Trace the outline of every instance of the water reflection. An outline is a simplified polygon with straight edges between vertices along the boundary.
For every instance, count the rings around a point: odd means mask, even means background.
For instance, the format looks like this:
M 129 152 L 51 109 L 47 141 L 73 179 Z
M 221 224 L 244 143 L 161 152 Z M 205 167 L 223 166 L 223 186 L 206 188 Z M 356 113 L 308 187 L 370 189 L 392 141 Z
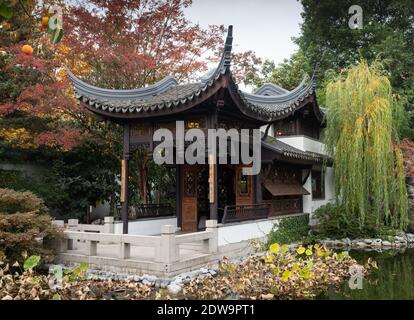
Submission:
M 398 251 L 389 250 L 381 253 L 375 252 L 357 252 L 353 251 L 349 254 L 361 263 L 365 262 L 371 256 L 377 263 L 379 269 L 370 274 L 363 282 L 363 290 L 351 290 L 348 285 L 348 282 L 344 283 L 339 290 L 331 289 L 319 298 L 334 300 L 342 299 L 361 300 L 414 300 L 414 249 L 407 249 L 407 250 L 398 252 Z

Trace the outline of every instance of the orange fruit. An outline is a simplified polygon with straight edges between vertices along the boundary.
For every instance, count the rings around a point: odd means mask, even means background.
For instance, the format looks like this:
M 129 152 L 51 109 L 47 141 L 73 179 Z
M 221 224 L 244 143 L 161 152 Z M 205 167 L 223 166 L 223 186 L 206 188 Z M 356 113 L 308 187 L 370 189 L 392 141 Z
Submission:
M 23 45 L 22 49 L 21 49 L 23 53 L 28 54 L 26 55 L 31 55 L 33 52 L 33 48 L 29 45 Z
M 46 16 L 42 18 L 42 25 L 43 27 L 47 27 L 48 25 L 49 19 L 50 18 Z

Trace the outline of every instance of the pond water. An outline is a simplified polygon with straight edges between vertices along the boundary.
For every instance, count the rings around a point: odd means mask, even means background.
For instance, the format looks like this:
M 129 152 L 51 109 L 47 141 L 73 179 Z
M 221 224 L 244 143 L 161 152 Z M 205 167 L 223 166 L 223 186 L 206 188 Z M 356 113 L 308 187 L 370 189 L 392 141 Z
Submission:
M 378 265 L 378 270 L 374 270 L 362 283 L 364 288 L 351 290 L 348 285 L 348 281 L 342 285 L 339 289 L 331 289 L 319 298 L 322 299 L 336 300 L 340 299 L 359 300 L 414 300 L 414 248 L 403 251 L 388 250 L 381 253 L 370 251 L 372 252 L 351 251 L 350 255 L 362 264 L 370 257 L 376 261 Z

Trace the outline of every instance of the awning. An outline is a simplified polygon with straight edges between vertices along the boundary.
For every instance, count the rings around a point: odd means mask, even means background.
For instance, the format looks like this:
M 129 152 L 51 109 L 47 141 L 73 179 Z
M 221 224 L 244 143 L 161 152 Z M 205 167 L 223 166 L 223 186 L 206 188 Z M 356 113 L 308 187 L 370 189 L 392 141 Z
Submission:
M 274 182 L 271 180 L 266 180 L 264 184 L 265 188 L 274 196 L 279 196 L 300 195 L 307 195 L 311 194 L 300 184 L 284 183 L 278 183 Z

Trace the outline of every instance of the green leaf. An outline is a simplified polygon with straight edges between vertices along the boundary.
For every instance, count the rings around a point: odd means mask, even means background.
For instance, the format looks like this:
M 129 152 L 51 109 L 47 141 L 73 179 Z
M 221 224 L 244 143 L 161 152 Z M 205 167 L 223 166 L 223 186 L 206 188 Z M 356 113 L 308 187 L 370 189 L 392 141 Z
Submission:
M 299 274 L 302 278 L 307 279 L 311 278 L 310 277 L 310 269 L 307 267 L 306 267 L 302 269 Z
M 52 300 L 62 300 L 60 295 L 56 293 L 55 293 L 52 298 Z
M 86 263 L 81 263 L 79 267 L 80 269 L 80 271 L 85 272 L 87 272 L 89 268 L 89 265 Z
M 349 256 L 349 253 L 346 251 L 344 251 L 338 254 L 338 259 L 339 261 L 343 261 L 345 257 Z
M 13 14 L 12 8 L 7 6 L 7 5 L 3 3 L 4 4 L 0 4 L 0 15 L 6 19 L 8 19 L 12 18 Z
M 41 259 L 40 256 L 33 255 L 31 256 L 25 260 L 23 268 L 25 269 L 23 270 L 31 270 L 36 267 L 39 263 Z

